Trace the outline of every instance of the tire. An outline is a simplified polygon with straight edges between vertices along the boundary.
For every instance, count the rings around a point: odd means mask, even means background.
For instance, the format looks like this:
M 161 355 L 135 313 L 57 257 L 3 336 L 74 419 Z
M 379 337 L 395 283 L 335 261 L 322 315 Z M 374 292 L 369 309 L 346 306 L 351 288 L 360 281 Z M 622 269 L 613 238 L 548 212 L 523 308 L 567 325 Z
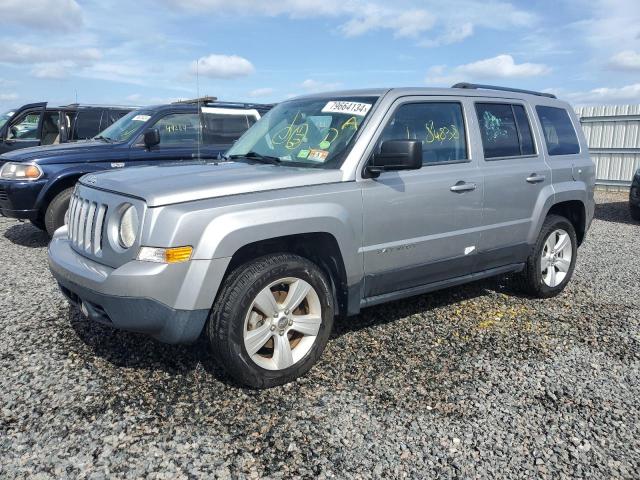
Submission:
M 66 189 L 57 194 L 49 204 L 45 212 L 45 216 L 44 220 L 45 228 L 49 236 L 52 237 L 54 232 L 59 228 L 64 225 L 64 218 L 68 208 L 71 196 L 73 192 L 73 187 Z
M 46 232 L 46 226 L 42 219 L 40 218 L 39 218 L 35 220 L 30 220 L 30 223 L 36 228 L 44 232 Z
M 271 254 L 259 258 L 238 267 L 227 277 L 213 306 L 207 326 L 207 335 L 214 354 L 225 370 L 239 383 L 254 388 L 269 388 L 289 382 L 305 374 L 319 359 L 327 343 L 334 321 L 334 296 L 328 279 L 318 266 L 303 257 L 290 254 Z M 294 292 L 304 292 L 308 284 L 310 290 L 293 311 L 285 310 L 287 302 L 295 306 L 296 300 L 288 296 Z M 259 304 L 266 310 L 276 306 L 277 311 L 263 313 L 255 304 Z M 291 355 L 276 355 L 276 348 L 278 352 L 291 351 Z M 303 330 L 309 329 L 306 336 L 297 331 L 296 326 Z M 250 334 L 252 330 L 256 332 L 253 343 Z M 305 315 L 308 320 L 302 321 L 300 315 Z M 251 352 L 246 347 L 250 344 Z
M 630 205 L 630 215 L 632 218 L 633 219 L 637 221 L 640 221 L 640 207 L 634 205 Z
M 569 220 L 564 217 L 552 214 L 545 219 L 536 243 L 526 262 L 524 270 L 515 277 L 516 286 L 525 293 L 531 296 L 539 298 L 551 298 L 562 292 L 572 277 L 577 256 L 577 239 L 574 227 Z M 555 256 L 545 253 L 550 251 L 549 245 L 554 241 L 555 247 L 561 245 L 557 231 L 566 233 L 569 244 Z M 545 255 L 545 262 L 547 269 L 543 270 L 543 255 Z M 553 259 L 554 263 L 550 265 L 547 259 Z M 570 258 L 566 257 L 570 251 Z M 553 273 L 548 269 L 554 269 Z M 552 234 L 556 236 L 551 239 Z M 554 281 L 550 280 L 552 276 Z

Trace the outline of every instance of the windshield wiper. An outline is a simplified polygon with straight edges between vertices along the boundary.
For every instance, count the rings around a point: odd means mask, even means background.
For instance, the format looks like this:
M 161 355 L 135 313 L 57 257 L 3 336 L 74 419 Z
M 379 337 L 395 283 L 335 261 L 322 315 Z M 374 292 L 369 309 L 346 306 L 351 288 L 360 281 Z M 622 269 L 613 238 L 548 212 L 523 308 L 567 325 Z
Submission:
M 112 143 L 114 141 L 111 138 L 99 135 L 93 138 L 95 140 L 102 140 L 108 143 Z
M 240 154 L 228 156 L 227 158 L 234 160 L 234 159 L 245 158 L 263 163 L 277 165 L 281 165 L 282 162 L 280 158 L 273 156 L 269 156 L 263 155 L 257 152 L 252 151 L 245 154 L 240 155 Z

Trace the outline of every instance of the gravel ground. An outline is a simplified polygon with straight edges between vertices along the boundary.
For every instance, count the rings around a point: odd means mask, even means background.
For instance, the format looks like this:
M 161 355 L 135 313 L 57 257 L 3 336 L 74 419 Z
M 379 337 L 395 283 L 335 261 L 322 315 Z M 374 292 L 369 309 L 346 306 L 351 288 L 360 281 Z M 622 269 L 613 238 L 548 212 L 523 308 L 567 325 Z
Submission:
M 167 346 L 139 335 L 116 331 L 85 320 L 69 308 L 50 277 L 46 264 L 46 237 L 29 225 L 0 218 L 0 478 L 118 478 L 271 477 L 366 477 L 565 478 L 638 478 L 640 467 L 640 256 L 638 252 L 640 225 L 629 220 L 625 195 L 600 193 L 595 222 L 581 251 L 574 279 L 559 298 L 544 301 L 521 298 L 503 287 L 500 280 L 479 283 L 369 309 L 359 316 L 339 323 L 320 363 L 298 382 L 266 391 L 252 391 L 234 386 L 211 360 L 204 341 L 192 346 Z

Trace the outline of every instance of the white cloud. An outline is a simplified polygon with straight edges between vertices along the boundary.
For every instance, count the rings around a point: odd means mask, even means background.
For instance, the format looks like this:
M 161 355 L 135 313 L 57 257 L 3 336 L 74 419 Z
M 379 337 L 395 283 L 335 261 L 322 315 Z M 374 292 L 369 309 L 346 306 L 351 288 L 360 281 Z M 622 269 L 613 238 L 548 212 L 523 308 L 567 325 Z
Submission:
M 640 83 L 636 83 L 617 88 L 613 87 L 603 87 L 597 88 L 584 92 L 577 92 L 571 93 L 566 96 L 573 104 L 612 104 L 637 103 L 640 96 Z
M 95 48 L 63 48 L 36 46 L 22 43 L 12 42 L 1 42 L 3 47 L 0 50 L 0 63 L 22 64 L 47 63 L 61 61 L 73 61 L 82 64 L 89 64 L 102 58 L 101 52 Z
M 502 54 L 494 57 L 462 65 L 449 69 L 443 65 L 431 67 L 428 72 L 426 80 L 428 84 L 448 85 L 452 83 L 468 80 L 498 78 L 518 78 L 531 77 L 543 75 L 550 73 L 551 69 L 547 65 L 534 63 L 525 63 L 517 64 L 511 55 Z
M 131 94 L 125 97 L 126 100 L 132 102 L 137 102 L 141 100 L 143 95 L 135 93 L 137 94 Z
M 80 28 L 83 23 L 83 17 L 81 8 L 76 0 L 2 0 L 0 3 L 0 23 L 6 24 L 11 26 L 19 25 L 44 29 L 49 30 L 56 30 L 61 29 L 69 31 Z
M 620 70 L 635 71 L 640 71 L 640 53 L 636 52 L 632 50 L 626 50 L 618 53 L 611 58 L 609 64 L 612 68 Z
M 596 50 L 610 53 L 612 46 L 624 46 L 637 45 L 639 40 L 640 4 L 637 0 L 589 0 L 582 3 L 590 19 L 576 23 L 576 27 L 584 34 L 585 38 Z
M 474 25 L 470 22 L 466 22 L 459 25 L 454 25 L 447 31 L 445 33 L 434 39 L 428 39 L 420 42 L 420 46 L 431 47 L 435 47 L 444 45 L 448 45 L 461 42 L 474 34 Z
M 543 64 L 528 63 L 516 64 L 511 55 L 502 54 L 494 57 L 463 65 L 456 67 L 457 72 L 475 77 L 485 78 L 498 77 L 502 78 L 521 77 L 527 77 L 543 75 L 550 72 L 550 68 Z
M 500 30 L 515 27 L 529 27 L 537 21 L 537 16 L 508 2 L 498 0 L 479 2 L 472 0 L 459 0 L 455 2 L 444 2 L 436 0 L 404 0 L 397 2 L 378 0 L 246 0 L 184 0 L 178 3 L 162 0 L 168 7 L 194 13 L 211 12 L 225 14 L 249 16 L 286 16 L 290 18 L 313 18 L 324 17 L 338 20 L 335 30 L 350 38 L 375 30 L 390 30 L 397 37 L 418 37 L 426 32 L 444 25 L 449 25 L 440 36 L 439 41 L 452 43 L 462 36 L 470 36 L 474 25 Z M 461 30 L 458 25 L 465 25 Z
M 246 76 L 254 73 L 255 69 L 249 60 L 236 55 L 226 55 L 212 54 L 191 63 L 191 73 L 195 74 L 198 70 L 200 75 L 211 78 L 226 79 L 236 78 Z
M 264 87 L 266 88 L 260 88 L 253 90 L 249 92 L 249 96 L 254 98 L 267 97 L 271 96 L 276 91 L 272 88 Z
M 0 101 L 12 101 L 17 99 L 18 98 L 19 98 L 17 94 L 15 93 L 9 93 L 7 94 L 0 94 Z
M 69 74 L 71 69 L 76 68 L 74 64 L 70 65 L 64 62 L 60 63 L 40 64 L 34 66 L 31 71 L 31 73 L 34 77 L 44 79 L 59 79 L 66 78 Z
M 435 17 L 430 13 L 421 9 L 406 11 L 400 11 L 388 8 L 370 6 L 360 14 L 348 21 L 340 27 L 341 32 L 348 37 L 358 36 L 374 30 L 389 29 L 393 31 L 396 37 L 415 37 L 422 33 L 431 29 L 435 23 Z
M 129 61 L 124 62 L 100 62 L 72 72 L 81 77 L 125 83 L 134 85 L 147 86 L 153 83 L 157 77 L 149 75 L 149 69 L 148 65 L 138 63 Z
M 307 79 L 301 83 L 300 87 L 312 93 L 327 91 L 335 90 L 343 85 L 339 82 L 325 82 L 319 81 L 312 79 Z

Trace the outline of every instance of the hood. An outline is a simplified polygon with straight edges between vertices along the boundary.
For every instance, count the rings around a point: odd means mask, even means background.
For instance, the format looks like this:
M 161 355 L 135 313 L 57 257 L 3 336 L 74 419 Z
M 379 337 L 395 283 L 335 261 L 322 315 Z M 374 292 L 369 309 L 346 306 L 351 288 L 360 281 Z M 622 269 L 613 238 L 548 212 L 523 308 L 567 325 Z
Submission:
M 93 187 L 144 199 L 149 207 L 153 207 L 218 197 L 263 191 L 338 182 L 342 180 L 342 172 L 338 170 L 330 170 L 237 162 L 222 162 L 220 163 L 204 163 L 180 165 L 162 165 L 147 167 L 136 167 L 87 175 L 80 178 L 80 183 Z
M 78 142 L 20 149 L 5 153 L 1 157 L 3 161 L 24 162 L 36 162 L 40 164 L 51 163 L 57 163 L 67 161 L 77 161 L 76 156 L 80 156 L 88 154 L 94 155 L 102 150 L 106 151 L 110 151 L 116 146 L 121 144 L 112 143 L 110 144 L 103 141 L 80 141 Z

